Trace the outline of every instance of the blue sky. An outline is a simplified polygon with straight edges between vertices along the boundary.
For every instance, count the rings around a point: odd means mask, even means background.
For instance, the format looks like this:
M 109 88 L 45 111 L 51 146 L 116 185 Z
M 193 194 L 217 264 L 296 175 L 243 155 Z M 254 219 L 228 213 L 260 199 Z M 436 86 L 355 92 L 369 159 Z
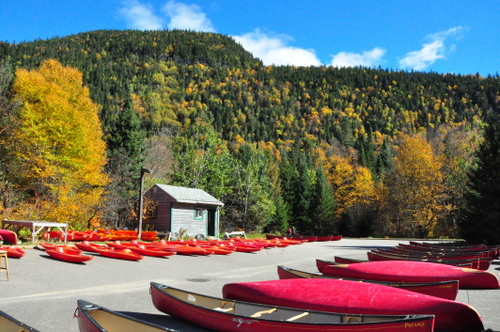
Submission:
M 268 0 L 239 1 L 231 0 L 52 0 L 3 0 L 0 7 L 0 41 L 19 42 L 63 36 L 100 29 L 138 29 L 142 30 L 183 29 L 214 32 L 233 37 L 267 65 L 321 65 L 342 67 L 351 66 L 363 66 L 396 70 L 431 71 L 441 73 L 495 75 L 500 72 L 500 0 L 467 1 L 463 0 L 415 0 L 411 1 L 355 0 L 302 0 L 298 1 Z

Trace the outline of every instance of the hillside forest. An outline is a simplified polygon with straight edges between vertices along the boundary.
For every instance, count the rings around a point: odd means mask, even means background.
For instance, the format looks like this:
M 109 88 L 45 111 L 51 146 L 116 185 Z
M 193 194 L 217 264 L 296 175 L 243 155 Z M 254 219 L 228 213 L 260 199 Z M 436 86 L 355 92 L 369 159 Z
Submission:
M 468 219 L 468 233 L 477 221 L 470 215 L 472 172 L 488 166 L 478 161 L 487 144 L 485 133 L 489 116 L 500 112 L 500 80 L 498 76 L 462 75 L 366 68 L 265 66 L 228 36 L 188 31 L 123 31 L 101 30 L 50 39 L 14 44 L 0 43 L 0 212 L 3 219 L 67 221 L 73 229 L 136 227 L 141 166 L 153 171 L 145 177 L 146 189 L 156 182 L 203 189 L 224 203 L 221 218 L 221 231 L 243 229 L 249 232 L 281 232 L 293 226 L 301 233 L 368 236 L 455 238 L 464 235 L 461 220 Z M 153 204 L 145 202 L 145 224 Z

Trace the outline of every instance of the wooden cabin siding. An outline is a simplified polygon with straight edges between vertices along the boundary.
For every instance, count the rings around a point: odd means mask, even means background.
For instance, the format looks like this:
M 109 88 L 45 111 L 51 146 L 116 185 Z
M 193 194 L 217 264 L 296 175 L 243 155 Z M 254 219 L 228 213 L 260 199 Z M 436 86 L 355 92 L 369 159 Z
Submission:
M 154 202 L 153 204 L 157 204 L 156 208 L 156 212 L 154 217 L 147 220 L 147 224 L 151 225 L 154 230 L 163 232 L 170 231 L 171 212 L 171 208 L 172 198 L 168 195 L 161 191 L 153 192 L 155 191 L 150 191 L 146 193 L 146 197 Z
M 204 209 L 203 217 L 200 219 L 195 218 L 196 208 L 201 208 L 193 205 L 183 204 L 175 204 L 174 202 L 172 209 L 172 223 L 171 228 L 173 232 L 178 232 L 181 228 L 187 230 L 187 235 L 194 236 L 198 234 L 202 234 L 206 235 L 208 227 L 208 221 L 206 208 L 200 207 Z

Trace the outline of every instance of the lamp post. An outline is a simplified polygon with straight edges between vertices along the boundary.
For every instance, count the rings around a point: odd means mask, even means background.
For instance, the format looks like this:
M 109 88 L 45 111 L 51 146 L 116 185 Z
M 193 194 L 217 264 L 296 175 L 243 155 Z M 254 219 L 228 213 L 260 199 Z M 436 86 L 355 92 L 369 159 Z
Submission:
M 138 220 L 139 218 L 138 225 L 138 239 L 141 240 L 142 230 L 142 225 L 143 205 L 143 192 L 144 180 L 144 176 L 147 172 L 149 175 L 152 171 L 149 169 L 143 167 L 141 168 L 140 181 L 140 192 L 139 203 Z

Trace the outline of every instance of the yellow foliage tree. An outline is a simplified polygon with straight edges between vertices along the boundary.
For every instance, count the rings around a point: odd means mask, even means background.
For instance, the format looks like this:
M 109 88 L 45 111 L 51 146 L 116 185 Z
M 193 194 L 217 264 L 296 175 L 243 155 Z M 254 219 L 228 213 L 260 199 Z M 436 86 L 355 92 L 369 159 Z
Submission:
M 338 154 L 332 154 L 323 161 L 329 184 L 332 186 L 337 207 L 336 212 L 337 220 L 348 219 L 348 227 L 351 234 L 361 233 L 359 228 L 367 212 L 372 210 L 375 197 L 375 185 L 370 170 L 358 164 L 356 160 L 351 156 L 342 156 Z
M 394 169 L 387 179 L 387 206 L 386 214 L 390 224 L 389 232 L 397 236 L 434 236 L 436 227 L 442 218 L 445 208 L 443 201 L 444 188 L 440 162 L 433 152 L 432 148 L 423 135 L 419 134 L 414 136 L 402 135 L 400 145 L 397 149 L 394 164 Z
M 104 186 L 108 181 L 107 175 L 102 171 L 106 161 L 105 152 L 106 148 L 98 114 L 98 106 L 92 102 L 88 89 L 83 86 L 82 74 L 76 69 L 63 66 L 55 60 L 48 60 L 37 70 L 20 69 L 16 71 L 16 76 L 13 88 L 15 99 L 21 103 L 19 114 L 20 121 L 8 145 L 15 147 L 11 152 L 19 167 L 18 173 L 19 183 L 26 192 L 32 192 L 30 199 L 24 202 L 16 211 L 21 215 L 53 221 L 68 222 L 76 228 L 84 227 L 96 213 L 96 207 L 100 204 Z

